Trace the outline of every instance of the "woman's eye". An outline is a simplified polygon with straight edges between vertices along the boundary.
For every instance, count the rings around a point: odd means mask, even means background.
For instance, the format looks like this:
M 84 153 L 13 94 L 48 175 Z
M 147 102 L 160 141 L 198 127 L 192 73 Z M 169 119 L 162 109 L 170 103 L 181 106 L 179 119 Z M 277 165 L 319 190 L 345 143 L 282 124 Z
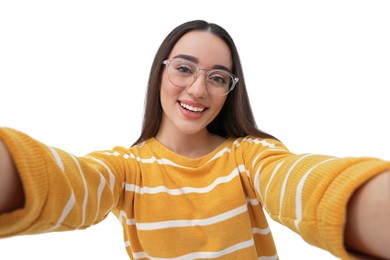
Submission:
M 191 74 L 193 73 L 193 69 L 187 65 L 180 65 L 176 67 L 176 70 L 182 73 L 191 73 Z
M 228 80 L 227 82 L 226 76 L 225 78 L 223 75 L 212 75 L 209 77 L 209 81 L 210 80 L 214 83 L 221 85 L 223 85 L 227 84 Z

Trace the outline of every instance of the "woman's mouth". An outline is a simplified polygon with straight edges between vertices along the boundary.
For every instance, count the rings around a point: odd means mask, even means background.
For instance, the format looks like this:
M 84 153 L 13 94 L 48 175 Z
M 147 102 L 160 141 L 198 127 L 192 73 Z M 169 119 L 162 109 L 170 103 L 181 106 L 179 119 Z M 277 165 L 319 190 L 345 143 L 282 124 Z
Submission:
M 179 101 L 180 106 L 185 109 L 192 112 L 199 113 L 203 112 L 206 108 L 204 107 L 200 107 L 192 106 L 188 104 L 180 102 Z

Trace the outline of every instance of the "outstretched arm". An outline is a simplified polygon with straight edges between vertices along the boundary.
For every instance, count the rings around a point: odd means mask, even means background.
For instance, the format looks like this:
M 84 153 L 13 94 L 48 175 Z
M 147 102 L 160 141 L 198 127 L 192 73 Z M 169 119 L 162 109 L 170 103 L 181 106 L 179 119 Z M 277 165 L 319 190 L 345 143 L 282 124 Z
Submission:
M 348 207 L 347 223 L 345 233 L 345 239 L 346 245 L 352 249 L 364 254 L 387 259 L 390 259 L 390 170 L 373 178 L 356 191 L 351 198 Z
M 0 213 L 11 211 L 18 208 L 22 207 L 24 203 L 24 197 L 22 185 L 18 174 L 16 168 L 8 151 L 4 143 L 0 140 Z

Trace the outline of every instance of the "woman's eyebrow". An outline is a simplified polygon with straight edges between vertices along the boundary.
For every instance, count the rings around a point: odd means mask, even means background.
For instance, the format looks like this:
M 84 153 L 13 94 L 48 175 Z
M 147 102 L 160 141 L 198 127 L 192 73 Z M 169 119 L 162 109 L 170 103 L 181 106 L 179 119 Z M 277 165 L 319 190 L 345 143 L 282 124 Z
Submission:
M 226 71 L 231 72 L 230 69 L 225 66 L 221 65 L 215 65 L 214 64 L 213 69 L 217 69 L 224 70 Z
M 196 57 L 184 54 L 180 54 L 173 57 L 174 58 L 179 58 L 187 60 L 197 64 L 199 61 Z
M 174 58 L 179 58 L 187 60 L 192 62 L 196 64 L 200 63 L 199 62 L 198 58 L 195 57 L 190 55 L 183 54 L 179 54 L 173 57 Z M 214 69 L 219 69 L 224 70 L 230 72 L 230 69 L 225 66 L 221 65 L 215 65 L 211 68 Z

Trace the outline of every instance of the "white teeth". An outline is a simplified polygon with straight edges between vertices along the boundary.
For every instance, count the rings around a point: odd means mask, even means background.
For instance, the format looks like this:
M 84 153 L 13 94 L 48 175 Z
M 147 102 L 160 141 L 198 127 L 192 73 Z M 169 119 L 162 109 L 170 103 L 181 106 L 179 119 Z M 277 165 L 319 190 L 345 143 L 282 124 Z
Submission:
M 187 104 L 180 103 L 181 106 L 186 109 L 194 112 L 200 112 L 204 111 L 205 108 L 194 107 Z

